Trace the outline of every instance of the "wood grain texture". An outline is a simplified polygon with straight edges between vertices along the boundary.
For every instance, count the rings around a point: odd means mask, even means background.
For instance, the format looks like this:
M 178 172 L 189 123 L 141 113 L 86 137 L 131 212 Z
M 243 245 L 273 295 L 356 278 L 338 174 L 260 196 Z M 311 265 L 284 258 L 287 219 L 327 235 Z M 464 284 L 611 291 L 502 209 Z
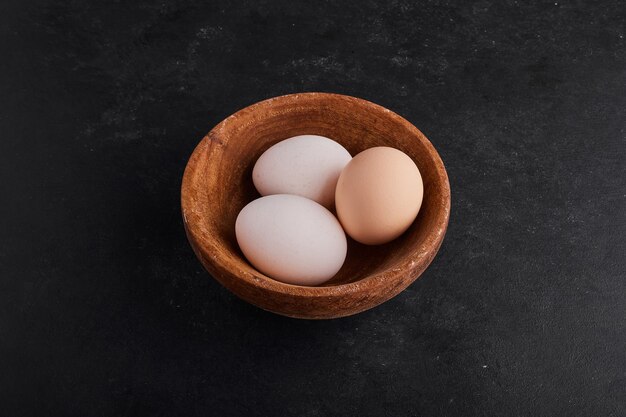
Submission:
M 325 93 L 303 93 L 283 96 L 263 101 L 243 109 L 221 122 L 204 137 L 191 156 L 184 174 L 181 192 L 182 213 L 187 236 L 196 254 L 209 273 L 223 285 L 239 297 L 266 310 L 291 317 L 311 319 L 326 319 L 352 315 L 381 304 L 399 293 L 421 275 L 437 253 L 446 232 L 450 209 L 450 190 L 446 170 L 434 147 L 418 129 L 397 114 L 370 102 L 352 97 Z M 276 281 L 255 270 L 245 259 L 236 242 L 234 227 L 236 216 L 246 204 L 259 196 L 253 185 L 251 172 L 257 158 L 270 146 L 284 139 L 301 134 L 316 134 L 332 138 L 342 144 L 352 155 L 374 146 L 390 146 L 402 150 L 416 162 L 424 180 L 424 200 L 419 214 L 412 226 L 399 238 L 385 245 L 366 246 L 350 240 L 346 262 L 337 275 L 327 283 L 317 287 L 296 286 Z

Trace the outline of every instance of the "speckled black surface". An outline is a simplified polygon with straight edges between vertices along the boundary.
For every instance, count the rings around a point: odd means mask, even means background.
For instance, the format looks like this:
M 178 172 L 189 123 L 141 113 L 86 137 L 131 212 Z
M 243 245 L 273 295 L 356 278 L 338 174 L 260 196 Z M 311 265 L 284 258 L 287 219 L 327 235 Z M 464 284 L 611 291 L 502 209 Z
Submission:
M 0 9 L 0 414 L 10 416 L 626 416 L 626 148 L 625 133 L 626 85 L 625 8 L 622 1 L 585 2 L 581 1 L 380 2 L 204 1 L 2 1 Z M 319 322 L 299 321 L 272 315 L 241 302 L 206 275 L 186 242 L 180 217 L 179 188 L 186 160 L 199 140 L 216 123 L 242 107 L 268 97 L 299 91 L 335 91 L 371 100 L 404 115 L 431 139 L 447 166 L 453 193 L 452 222 L 440 253 L 422 278 L 384 306 L 351 318 Z

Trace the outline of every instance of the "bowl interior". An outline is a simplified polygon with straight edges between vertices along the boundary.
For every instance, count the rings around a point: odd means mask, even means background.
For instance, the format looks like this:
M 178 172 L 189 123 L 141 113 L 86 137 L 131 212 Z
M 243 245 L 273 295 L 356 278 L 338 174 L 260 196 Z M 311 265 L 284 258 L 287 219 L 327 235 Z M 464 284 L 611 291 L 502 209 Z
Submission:
M 189 213 L 200 225 L 197 229 L 210 243 L 209 253 L 217 253 L 221 259 L 213 259 L 227 268 L 236 269 L 262 279 L 270 279 L 254 269 L 246 260 L 236 242 L 234 227 L 237 214 L 249 202 L 260 197 L 252 182 L 252 169 L 258 157 L 273 144 L 293 136 L 304 134 L 315 134 L 328 137 L 340 143 L 353 155 L 375 146 L 389 146 L 402 150 L 414 160 L 422 174 L 424 185 L 424 197 L 422 206 L 417 218 L 410 228 L 399 238 L 385 245 L 373 246 L 362 245 L 350 239 L 346 262 L 336 276 L 322 286 L 335 286 L 353 282 L 394 269 L 401 268 L 407 259 L 416 259 L 420 251 L 427 252 L 433 234 L 442 233 L 442 210 L 448 210 L 449 192 L 445 171 L 438 156 L 429 141 L 413 126 L 400 116 L 370 102 L 346 96 L 311 93 L 281 97 L 264 101 L 244 109 L 223 121 L 207 135 L 196 151 L 200 175 L 194 176 L 194 206 Z

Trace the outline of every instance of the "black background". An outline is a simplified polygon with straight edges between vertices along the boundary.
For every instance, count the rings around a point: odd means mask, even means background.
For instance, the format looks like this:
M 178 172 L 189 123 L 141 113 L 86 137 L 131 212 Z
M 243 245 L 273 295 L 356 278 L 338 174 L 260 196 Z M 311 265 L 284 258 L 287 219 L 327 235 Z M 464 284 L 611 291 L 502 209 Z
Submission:
M 237 416 L 385 416 L 625 416 L 626 412 L 626 148 L 625 133 L 626 85 L 625 8 L 621 0 L 594 2 L 570 1 L 389 2 L 199 1 L 1 1 L 0 10 L 0 414 L 8 416 Z M 375 309 L 350 318 L 319 322 L 288 319 L 258 309 L 236 299 L 205 273 L 186 242 L 179 209 L 180 183 L 185 164 L 195 145 L 210 128 L 236 110 L 265 98 L 298 91 L 338 92 L 368 99 L 398 112 L 419 127 L 435 145 L 448 169 L 453 197 L 450 226 L 440 253 L 424 275 L 398 297 Z

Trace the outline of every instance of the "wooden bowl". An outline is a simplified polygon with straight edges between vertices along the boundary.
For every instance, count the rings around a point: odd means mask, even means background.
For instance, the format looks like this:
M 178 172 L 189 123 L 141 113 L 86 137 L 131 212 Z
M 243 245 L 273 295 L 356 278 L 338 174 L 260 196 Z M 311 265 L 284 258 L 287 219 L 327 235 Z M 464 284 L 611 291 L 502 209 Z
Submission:
M 290 317 L 312 319 L 326 319 L 352 315 L 374 307 L 394 297 L 420 276 L 433 259 L 443 240 L 448 223 L 450 207 L 450 190 L 447 174 L 439 155 L 426 137 L 408 121 L 383 107 L 361 99 L 343 95 L 320 93 L 303 93 L 277 97 L 257 103 L 235 113 L 220 123 L 205 136 L 191 155 L 184 174 L 181 193 L 182 211 L 186 233 L 193 249 L 207 271 L 225 287 L 241 298 L 261 308 Z M 353 155 L 374 146 L 389 146 L 402 150 L 415 161 L 422 175 L 424 184 L 424 200 L 417 218 L 410 228 L 399 238 L 385 245 L 365 246 L 349 239 L 346 263 L 334 278 L 321 286 L 309 287 L 286 284 L 267 277 L 250 265 L 239 248 L 235 236 L 235 220 L 240 210 L 249 202 L 259 197 L 253 185 L 251 173 L 256 160 L 270 146 L 284 139 L 301 134 L 315 134 L 329 137 L 340 143 Z

